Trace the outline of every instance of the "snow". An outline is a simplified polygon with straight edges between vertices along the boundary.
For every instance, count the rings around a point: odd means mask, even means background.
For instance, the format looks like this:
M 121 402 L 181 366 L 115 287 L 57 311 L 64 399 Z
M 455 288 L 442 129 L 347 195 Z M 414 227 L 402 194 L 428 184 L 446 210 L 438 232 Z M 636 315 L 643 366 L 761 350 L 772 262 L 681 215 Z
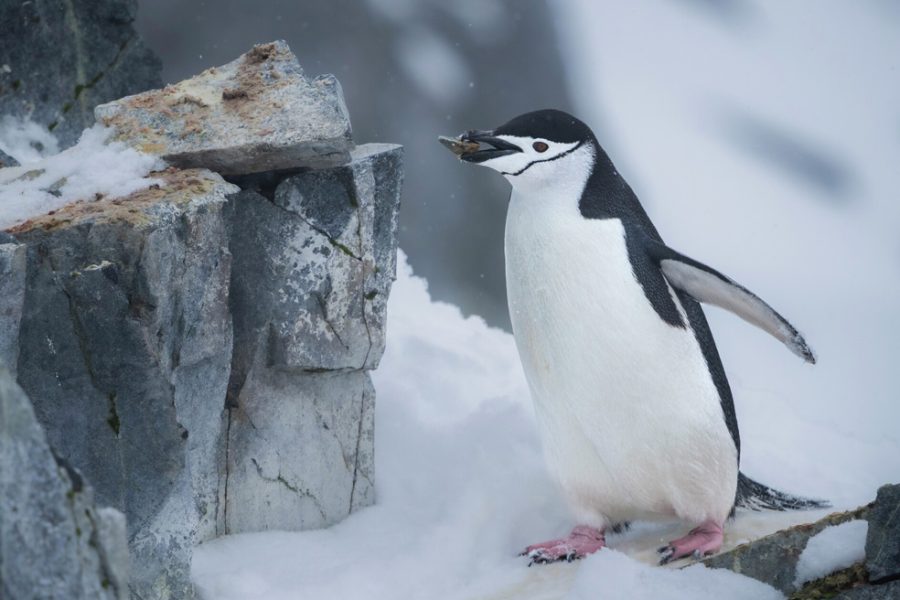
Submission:
M 160 158 L 141 153 L 118 142 L 108 142 L 112 130 L 96 125 L 83 132 L 78 144 L 55 155 L 44 157 L 30 155 L 22 149 L 29 144 L 16 146 L 10 154 L 22 162 L 22 166 L 0 169 L 0 229 L 6 229 L 28 219 L 57 209 L 73 201 L 80 200 L 90 201 L 96 199 L 98 194 L 108 197 L 122 197 L 156 182 L 146 176 L 152 171 L 166 167 Z M 17 129 L 4 121 L 4 131 Z M 32 126 L 27 123 L 18 128 L 27 132 Z
M 852 520 L 823 530 L 809 540 L 797 563 L 795 585 L 798 589 L 806 582 L 815 580 L 841 569 L 847 568 L 865 559 L 865 547 L 868 528 L 868 522 L 864 520 Z
M 565 596 L 566 600 L 593 600 L 604 597 L 627 598 L 631 600 L 656 600 L 662 598 L 669 600 L 717 600 L 723 598 L 734 600 L 780 600 L 784 596 L 772 587 L 724 569 L 709 569 L 702 565 L 693 565 L 681 570 L 660 569 L 643 564 L 631 559 L 623 553 L 610 550 L 604 550 L 586 559 L 575 580 L 571 591 Z M 611 592 L 615 590 L 621 593 L 607 596 L 603 592 Z
M 58 152 L 58 143 L 55 137 L 44 127 L 28 119 L 18 119 L 10 115 L 5 115 L 0 122 L 0 150 L 14 158 L 22 165 L 33 163 Z
M 578 563 L 528 568 L 526 559 L 516 556 L 527 544 L 564 534 L 573 524 L 564 503 L 545 471 L 524 379 L 511 335 L 488 327 L 479 317 L 464 318 L 456 307 L 430 300 L 425 280 L 413 276 L 402 253 L 388 308 L 388 344 L 381 365 L 374 375 L 376 390 L 376 505 L 356 513 L 331 529 L 298 533 L 274 532 L 228 536 L 203 544 L 194 555 L 193 578 L 204 598 L 218 600 L 283 599 L 303 597 L 355 599 L 452 598 L 562 598 L 571 587 L 576 595 L 593 585 L 595 567 L 604 573 L 605 586 L 613 595 L 652 594 L 663 586 L 683 583 L 687 576 L 645 566 L 656 561 L 655 547 L 684 533 L 684 526 L 636 525 L 631 532 L 607 538 L 616 552 Z M 732 597 L 766 597 L 773 590 L 739 575 L 694 568 L 690 590 L 710 590 L 708 598 L 725 589 Z M 781 515 L 774 522 L 748 515 L 725 533 L 729 546 L 811 516 Z

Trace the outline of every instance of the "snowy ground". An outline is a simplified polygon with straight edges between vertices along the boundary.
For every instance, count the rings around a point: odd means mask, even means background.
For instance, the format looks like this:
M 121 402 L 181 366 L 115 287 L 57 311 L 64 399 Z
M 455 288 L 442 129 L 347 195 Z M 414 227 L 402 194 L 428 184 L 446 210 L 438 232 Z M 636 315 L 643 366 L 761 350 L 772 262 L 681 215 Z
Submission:
M 707 310 L 735 393 L 743 440 L 742 469 L 760 481 L 795 493 L 830 498 L 838 509 L 871 501 L 878 484 L 900 481 L 900 412 L 895 372 L 900 351 L 900 237 L 900 86 L 898 82 L 900 12 L 888 2 L 729 2 L 737 14 L 686 9 L 713 3 L 642 0 L 618 3 L 572 0 L 559 4 L 572 84 L 583 113 L 642 199 L 670 245 L 727 273 L 762 296 L 803 330 L 820 358 L 815 368 L 803 364 L 773 340 L 730 315 Z M 429 298 L 424 280 L 414 278 L 403 260 L 390 302 L 387 353 L 374 377 L 377 389 L 376 430 L 377 503 L 329 530 L 232 536 L 205 544 L 195 555 L 194 579 L 207 600 L 326 598 L 590 598 L 602 588 L 608 597 L 778 598 L 774 590 L 737 575 L 696 566 L 685 570 L 653 568 L 655 546 L 685 532 L 681 525 L 637 525 L 631 532 L 609 538 L 611 549 L 576 563 L 530 568 L 516 554 L 524 545 L 566 532 L 574 524 L 544 470 L 527 393 L 511 336 Z M 28 166 L 4 171 L 2 183 L 41 168 L 40 180 L 3 186 L 0 228 L 79 196 L 125 193 L 158 163 L 104 144 L 102 130 L 89 130 L 80 147 L 49 158 L 24 150 L 16 156 Z M 804 560 L 805 576 L 814 576 L 826 561 L 842 564 L 857 559 L 864 528 L 857 523 L 821 536 Z M 726 548 L 820 514 L 740 514 L 726 529 Z M 35 135 L 27 127 L 6 121 L 0 125 L 0 148 L 15 148 Z M 843 544 L 849 552 L 828 551 Z
M 359 512 L 331 529 L 300 533 L 265 533 L 230 536 L 202 545 L 194 559 L 194 578 L 205 599 L 384 598 L 586 598 L 595 585 L 629 597 L 658 597 L 659 591 L 677 585 L 686 598 L 779 597 L 772 589 L 737 575 L 696 567 L 682 574 L 652 567 L 656 546 L 685 532 L 679 525 L 637 525 L 631 532 L 608 538 L 613 549 L 578 563 L 527 568 L 525 559 L 515 556 L 525 545 L 565 532 L 573 525 L 561 499 L 544 470 L 524 380 L 510 334 L 488 327 L 478 318 L 464 319 L 455 307 L 430 301 L 424 280 L 414 277 L 403 259 L 389 303 L 389 346 L 375 377 L 377 392 L 377 505 Z M 726 530 L 726 548 L 795 523 L 817 518 L 821 513 L 741 513 Z M 772 450 L 783 457 L 755 474 L 765 481 L 782 470 L 798 470 L 805 461 L 804 439 L 786 434 L 789 444 Z M 820 471 L 800 475 L 787 489 L 799 492 L 839 489 L 840 473 L 824 484 L 818 481 Z M 810 414 L 781 419 L 778 428 L 808 427 Z M 881 481 L 888 477 L 884 463 L 870 464 L 868 476 Z M 779 403 L 762 398 L 756 410 L 779 415 Z M 826 435 L 835 455 L 840 453 L 840 434 Z M 868 500 L 874 490 L 857 491 L 857 495 Z
M 879 484 L 900 480 L 900 411 L 895 372 L 900 351 L 900 241 L 900 168 L 899 12 L 888 2 L 729 2 L 718 12 L 713 3 L 642 0 L 617 3 L 573 0 L 561 4 L 559 23 L 569 59 L 570 78 L 583 113 L 644 202 L 669 244 L 745 283 L 800 327 L 818 354 L 818 366 L 804 365 L 771 338 L 715 308 L 708 312 L 734 391 L 742 431 L 744 471 L 760 481 L 793 492 L 831 499 L 838 509 L 871 501 Z M 573 524 L 543 468 L 527 396 L 511 337 L 428 298 L 424 282 L 402 267 L 389 306 L 388 349 L 375 378 L 377 390 L 377 504 L 327 531 L 232 536 L 204 545 L 195 557 L 194 576 L 206 599 L 369 598 L 558 598 L 621 597 L 750 598 L 779 597 L 772 589 L 734 574 L 694 566 L 684 571 L 651 568 L 654 547 L 684 530 L 676 526 L 637 526 L 632 532 L 608 538 L 612 548 L 578 563 L 528 569 L 516 553 L 526 544 L 563 533 Z M 800 521 L 814 520 L 819 514 L 741 514 L 726 528 L 726 548 Z M 841 555 L 813 548 L 806 567 L 813 574 L 825 559 L 852 560 L 860 548 Z M 822 546 L 860 539 L 858 526 L 824 536 Z

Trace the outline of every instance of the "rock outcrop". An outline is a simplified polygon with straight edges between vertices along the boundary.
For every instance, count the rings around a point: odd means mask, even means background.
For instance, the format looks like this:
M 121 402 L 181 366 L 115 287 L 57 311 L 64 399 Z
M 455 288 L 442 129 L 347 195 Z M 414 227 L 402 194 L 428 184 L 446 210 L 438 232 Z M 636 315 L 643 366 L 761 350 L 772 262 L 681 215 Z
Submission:
M 11 301 L 0 299 L 0 360 L 11 356 L 52 448 L 93 483 L 98 501 L 126 514 L 132 563 L 130 589 L 140 599 L 193 598 L 189 569 L 193 547 L 220 534 L 271 529 L 296 530 L 330 525 L 374 501 L 374 391 L 368 374 L 383 353 L 386 302 L 394 275 L 401 176 L 401 149 L 384 143 L 354 147 L 339 85 L 329 76 L 307 81 L 285 43 L 259 45 L 236 61 L 191 80 L 98 107 L 96 116 L 114 130 L 113 138 L 178 164 L 153 175 L 156 183 L 123 198 L 87 199 L 16 225 L 0 243 L 0 272 L 16 275 L 0 280 Z
M 869 526 L 866 545 L 866 567 L 871 581 L 878 583 L 900 579 L 900 484 L 882 486 L 878 491 L 875 502 L 868 516 Z
M 873 503 L 854 510 L 832 514 L 813 523 L 800 525 L 780 531 L 704 560 L 703 564 L 712 568 L 724 568 L 769 584 L 795 600 L 826 598 L 887 600 L 898 597 L 900 574 L 900 554 L 897 550 L 900 539 L 900 485 L 883 485 Z M 798 585 L 798 563 L 811 540 L 828 528 L 860 520 L 869 521 L 865 544 L 865 560 L 838 570 L 819 579 Z
M 245 190 L 231 200 L 231 250 L 234 260 L 231 300 L 235 323 L 235 349 L 229 394 L 230 406 L 227 528 L 228 532 L 319 527 L 337 522 L 357 507 L 369 505 L 373 500 L 373 431 L 374 389 L 365 371 L 376 367 L 383 351 L 386 301 L 394 272 L 401 157 L 398 146 L 370 144 L 354 149 L 350 164 L 326 170 L 309 171 L 286 177 L 273 188 L 257 177 L 242 180 Z M 301 445 L 274 447 L 269 438 L 284 439 L 293 435 L 317 442 Z M 320 481 L 327 481 L 324 495 L 308 493 Z
M 29 400 L 7 371 L 0 366 L 0 597 L 14 600 L 35 598 L 109 600 L 127 599 L 128 553 L 124 516 L 112 508 L 95 508 L 92 489 L 66 461 L 55 458 L 35 417 Z
M 74 145 L 83 130 L 94 122 L 93 109 L 98 104 L 161 85 L 161 63 L 136 33 L 132 25 L 137 8 L 137 0 L 47 0 L 39 2 L 13 1 L 0 2 L 0 21 L 3 25 L 3 39 L 16 42 L 0 44 L 0 114 L 30 119 L 50 130 L 59 141 L 61 149 Z
M 161 172 L 159 185 L 124 198 L 74 204 L 11 230 L 27 250 L 26 296 L 19 339 L 19 381 L 29 394 L 52 447 L 95 486 L 98 502 L 122 510 L 128 517 L 135 580 L 148 583 L 139 589 L 140 598 L 185 597 L 189 589 L 188 566 L 193 545 L 216 536 L 219 513 L 219 485 L 224 426 L 223 403 L 231 357 L 232 328 L 228 307 L 230 264 L 223 211 L 227 195 L 238 189 L 207 170 Z

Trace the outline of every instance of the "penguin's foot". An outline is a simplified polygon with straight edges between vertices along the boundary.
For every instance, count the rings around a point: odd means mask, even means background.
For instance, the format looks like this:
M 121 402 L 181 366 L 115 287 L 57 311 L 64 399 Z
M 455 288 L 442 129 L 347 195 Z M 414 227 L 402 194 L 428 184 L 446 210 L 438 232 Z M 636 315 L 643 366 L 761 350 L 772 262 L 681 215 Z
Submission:
M 590 526 L 579 526 L 574 528 L 567 537 L 548 541 L 528 546 L 519 556 L 526 556 L 530 559 L 529 566 L 536 564 L 543 564 L 564 560 L 569 562 L 580 559 L 605 547 L 605 538 L 604 531 Z
M 688 535 L 670 542 L 669 544 L 658 549 L 660 556 L 660 566 L 690 555 L 698 559 L 706 555 L 714 553 L 719 550 L 723 542 L 723 532 L 722 525 L 709 521 L 690 531 Z

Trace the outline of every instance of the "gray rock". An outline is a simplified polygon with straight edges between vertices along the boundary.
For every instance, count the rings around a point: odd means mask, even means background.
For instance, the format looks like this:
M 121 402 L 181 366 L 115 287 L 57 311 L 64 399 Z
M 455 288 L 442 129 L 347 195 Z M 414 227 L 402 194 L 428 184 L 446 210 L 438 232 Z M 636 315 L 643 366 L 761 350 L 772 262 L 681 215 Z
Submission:
M 869 526 L 866 543 L 866 565 L 871 582 L 880 582 L 900 578 L 900 484 L 882 486 L 878 491 L 874 505 L 868 515 Z
M 831 514 L 814 523 L 801 525 L 780 531 L 738 547 L 730 551 L 706 559 L 701 562 L 711 568 L 723 568 L 759 580 L 789 595 L 795 591 L 796 566 L 799 558 L 809 540 L 827 527 L 840 524 L 851 520 L 864 518 L 869 507 L 862 507 L 853 511 Z
M 9 167 L 19 166 L 19 162 L 14 158 L 6 153 L 0 148 L 0 168 Z
M 857 587 L 843 592 L 835 596 L 833 596 L 834 600 L 897 600 L 900 596 L 900 581 L 895 581 L 881 585 L 873 585 Z
M 235 340 L 229 395 L 230 407 L 227 531 L 234 532 L 273 528 L 302 529 L 334 523 L 354 509 L 372 503 L 373 443 L 372 422 L 373 394 L 367 374 L 361 371 L 375 368 L 383 352 L 386 302 L 394 276 L 402 155 L 399 146 L 375 144 L 354 149 L 350 164 L 325 170 L 303 172 L 281 178 L 264 176 L 239 179 L 244 190 L 229 202 L 230 248 L 234 260 L 230 305 L 234 316 Z
M 98 104 L 161 85 L 161 63 L 136 34 L 132 25 L 137 7 L 137 0 L 46 0 L 29 2 L 9 0 L 0 3 L 0 21 L 3 25 L 3 39 L 16 42 L 0 44 L 0 114 L 29 118 L 52 131 L 64 148 L 75 144 L 83 129 L 93 124 L 93 108 Z
M 242 174 L 305 166 L 322 166 L 344 162 L 352 145 L 349 117 L 338 81 L 331 75 L 321 76 L 311 81 L 304 77 L 302 69 L 285 42 L 278 41 L 257 46 L 241 57 L 223 66 L 212 68 L 192 78 L 164 88 L 125 98 L 97 107 L 95 113 L 97 120 L 113 128 L 115 137 L 143 151 L 159 155 L 178 167 L 205 167 L 223 174 Z
M 237 395 L 242 380 L 256 359 L 286 370 L 375 369 L 384 349 L 385 307 L 394 275 L 402 154 L 400 146 L 373 143 L 354 149 L 351 164 L 326 170 L 311 171 L 287 177 L 273 189 L 248 178 L 238 181 L 247 190 L 233 197 L 229 205 L 230 246 L 235 266 L 231 289 L 231 306 L 234 314 L 236 341 L 230 395 Z
M 250 374 L 239 398 L 239 406 L 231 411 L 226 517 L 227 532 L 234 533 L 267 530 L 298 530 L 324 527 L 340 521 L 353 511 L 374 501 L 373 469 L 374 390 L 367 373 L 361 371 L 312 373 L 291 373 L 260 367 Z
M 0 231 L 0 365 L 4 365 L 15 377 L 18 354 L 18 335 L 23 306 L 25 290 L 25 246 L 17 243 L 13 237 Z
M 128 554 L 123 515 L 113 509 L 95 509 L 92 490 L 77 471 L 54 458 L 42 429 L 36 419 L 28 398 L 6 370 L 0 367 L 0 499 L 0 597 L 15 600 L 46 598 L 124 600 L 127 596 L 127 576 Z
M 19 381 L 34 400 L 36 412 L 55 451 L 82 470 L 95 487 L 98 500 L 125 512 L 133 560 L 131 588 L 141 598 L 192 598 L 189 573 L 192 546 L 223 531 L 224 510 L 220 510 L 220 469 L 224 459 L 223 406 L 231 356 L 232 330 L 227 301 L 230 266 L 223 214 L 226 195 L 237 189 L 209 171 L 164 171 L 162 186 L 137 192 L 127 199 L 77 203 L 11 230 L 27 248 L 26 298 L 19 339 Z

